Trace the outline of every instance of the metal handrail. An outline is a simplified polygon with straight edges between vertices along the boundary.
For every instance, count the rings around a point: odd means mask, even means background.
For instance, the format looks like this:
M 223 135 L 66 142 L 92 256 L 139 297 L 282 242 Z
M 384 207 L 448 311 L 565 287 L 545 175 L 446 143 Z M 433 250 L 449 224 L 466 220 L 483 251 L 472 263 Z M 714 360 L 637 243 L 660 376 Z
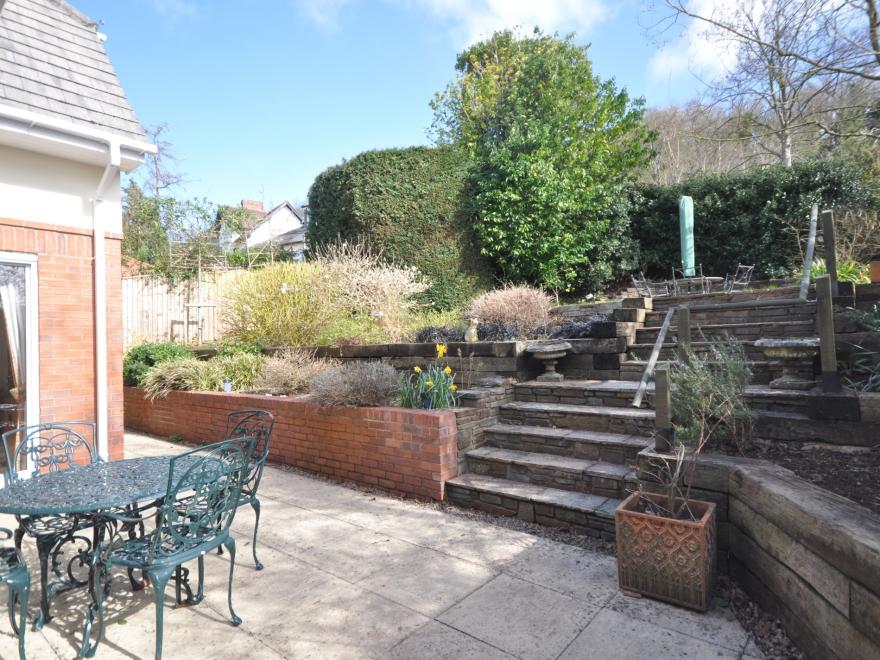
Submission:
M 744 308 L 808 303 L 815 302 L 807 299 L 809 288 L 811 268 L 814 254 L 819 213 L 817 204 L 813 204 L 811 208 L 810 226 L 807 247 L 802 268 L 802 275 L 800 289 L 798 298 L 745 301 L 724 303 L 690 304 L 679 306 L 687 307 L 692 311 L 737 309 Z M 641 407 L 649 382 L 653 374 L 673 317 L 679 307 L 669 307 L 647 363 L 631 406 L 637 408 Z

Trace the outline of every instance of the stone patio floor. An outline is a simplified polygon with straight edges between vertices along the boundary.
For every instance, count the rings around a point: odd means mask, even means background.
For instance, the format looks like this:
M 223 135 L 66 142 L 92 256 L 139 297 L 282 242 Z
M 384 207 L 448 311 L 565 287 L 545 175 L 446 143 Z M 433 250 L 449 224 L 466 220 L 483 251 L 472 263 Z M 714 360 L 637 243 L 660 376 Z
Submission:
M 260 491 L 263 508 L 258 550 L 266 570 L 255 572 L 251 556 L 252 510 L 243 508 L 233 524 L 239 550 L 234 585 L 234 606 L 244 622 L 238 629 L 228 624 L 225 588 L 229 557 L 212 555 L 207 562 L 206 600 L 196 607 L 165 610 L 165 659 L 227 658 L 282 659 L 546 659 L 663 659 L 738 660 L 763 657 L 729 610 L 718 605 L 704 615 L 644 599 L 627 598 L 618 591 L 615 559 L 524 533 L 450 515 L 415 503 L 371 494 L 269 467 Z M 108 629 L 97 658 L 153 658 L 155 630 L 152 591 L 132 593 L 120 575 L 108 605 Z M 60 595 L 53 606 L 56 618 L 40 632 L 26 634 L 29 659 L 75 658 L 87 596 L 80 590 Z M 130 457 L 180 452 L 181 446 L 130 432 L 126 436 L 126 455 Z M 0 624 L 0 659 L 17 659 L 17 646 L 5 616 Z M 33 544 L 26 541 L 33 580 L 38 584 Z M 0 515 L 0 526 L 14 527 L 13 519 Z M 40 596 L 37 588 L 31 599 L 32 614 Z M 172 605 L 173 589 L 169 587 L 165 603 Z

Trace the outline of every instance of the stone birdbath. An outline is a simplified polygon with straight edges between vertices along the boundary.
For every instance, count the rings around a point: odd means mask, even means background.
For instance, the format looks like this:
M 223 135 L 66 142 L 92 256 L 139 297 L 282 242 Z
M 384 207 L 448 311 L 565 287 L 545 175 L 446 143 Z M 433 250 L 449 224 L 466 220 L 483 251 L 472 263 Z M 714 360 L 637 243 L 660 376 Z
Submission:
M 563 381 L 564 376 L 555 370 L 556 362 L 566 355 L 567 351 L 572 348 L 571 344 L 565 341 L 559 340 L 548 340 L 544 341 L 533 341 L 528 343 L 526 347 L 526 352 L 530 353 L 535 358 L 543 362 L 546 371 L 537 378 L 538 381 L 553 382 Z
M 798 373 L 798 367 L 802 366 L 805 359 L 814 359 L 820 349 L 820 340 L 816 338 L 790 338 L 776 339 L 764 338 L 756 341 L 755 346 L 761 349 L 765 356 L 773 360 L 778 360 L 781 364 L 783 374 L 769 383 L 770 387 L 777 389 L 798 390 L 805 390 L 810 389 L 815 385 L 815 381 L 802 379 Z

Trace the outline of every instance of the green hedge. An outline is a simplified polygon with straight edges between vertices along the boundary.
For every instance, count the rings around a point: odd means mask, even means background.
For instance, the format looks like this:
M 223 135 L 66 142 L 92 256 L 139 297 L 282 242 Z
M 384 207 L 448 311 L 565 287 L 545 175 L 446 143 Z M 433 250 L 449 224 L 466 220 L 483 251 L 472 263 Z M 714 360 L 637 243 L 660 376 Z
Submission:
M 443 310 L 467 302 L 478 291 L 491 285 L 491 271 L 481 255 L 463 203 L 469 161 L 461 152 L 449 147 L 433 148 L 415 147 L 365 152 L 318 175 L 309 192 L 311 218 L 307 234 L 309 249 L 338 239 L 353 240 L 364 238 L 393 262 L 416 267 L 431 281 L 431 287 L 422 297 Z
M 671 186 L 640 185 L 632 189 L 631 231 L 639 246 L 640 263 L 647 273 L 668 277 L 672 266 L 680 266 L 678 200 L 680 195 L 690 195 L 694 201 L 696 262 L 701 263 L 706 274 L 722 275 L 733 270 L 738 262 L 756 265 L 756 277 L 771 277 L 784 275 L 801 266 L 802 260 L 797 234 L 805 237 L 808 230 L 811 203 L 819 202 L 821 208 L 876 208 L 878 204 L 877 192 L 859 168 L 840 162 L 815 162 L 796 165 L 792 168 L 772 167 L 752 170 L 746 173 L 702 177 Z

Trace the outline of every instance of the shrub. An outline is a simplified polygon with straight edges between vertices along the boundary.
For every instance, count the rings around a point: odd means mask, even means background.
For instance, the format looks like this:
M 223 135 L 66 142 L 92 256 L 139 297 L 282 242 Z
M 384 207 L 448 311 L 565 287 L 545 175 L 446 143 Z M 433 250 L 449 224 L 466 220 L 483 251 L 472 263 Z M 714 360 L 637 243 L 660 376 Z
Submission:
M 429 281 L 430 287 L 419 295 L 420 301 L 433 303 L 436 308 L 448 309 L 464 303 L 491 283 L 491 270 L 479 252 L 471 221 L 462 202 L 469 161 L 466 155 L 456 149 L 416 147 L 365 152 L 318 175 L 308 193 L 311 217 L 307 232 L 307 240 L 311 252 L 340 240 L 352 242 L 362 239 L 381 252 L 390 263 L 417 268 Z
M 322 372 L 338 365 L 337 361 L 315 357 L 314 351 L 298 349 L 288 349 L 267 358 L 264 362 L 260 376 L 254 381 L 255 389 L 279 390 L 289 393 L 307 392 L 310 381 Z
M 691 448 L 701 447 L 712 441 L 726 442 L 742 450 L 751 436 L 752 414 L 745 399 L 745 392 L 751 378 L 751 372 L 746 361 L 743 347 L 734 339 L 711 342 L 705 352 L 688 351 L 684 359 L 674 363 L 671 371 L 673 424 L 677 441 Z
M 801 244 L 808 234 L 810 206 L 815 201 L 823 208 L 835 207 L 835 218 L 844 217 L 843 209 L 878 209 L 877 190 L 856 167 L 837 162 L 799 163 L 790 168 L 779 166 L 751 170 L 747 172 L 699 177 L 672 186 L 640 185 L 631 189 L 631 232 L 638 243 L 642 269 L 655 276 L 669 278 L 671 266 L 678 266 L 680 257 L 678 208 L 680 195 L 690 195 L 694 200 L 696 256 L 706 274 L 721 275 L 732 272 L 738 263 L 755 264 L 756 277 L 783 276 L 802 265 Z M 857 232 L 846 235 L 863 236 Z
M 535 327 L 545 325 L 549 322 L 550 299 L 542 289 L 525 286 L 516 286 L 508 285 L 503 288 L 482 294 L 472 301 L 467 311 L 468 318 L 477 318 L 482 324 L 500 324 L 516 327 L 517 333 L 523 335 Z
M 209 361 L 217 369 L 219 384 L 214 389 L 221 390 L 225 380 L 230 382 L 233 390 L 239 390 L 251 388 L 259 377 L 262 371 L 265 359 L 262 355 L 250 353 L 240 353 L 232 355 L 218 357 Z
M 464 341 L 464 331 L 458 327 L 432 327 L 434 326 L 420 329 L 415 337 L 415 341 L 419 343 L 437 343 L 460 342 Z
M 843 282 L 851 282 L 857 284 L 866 284 L 870 283 L 869 266 L 850 259 L 844 259 L 837 262 L 837 280 Z M 825 259 L 820 258 L 814 261 L 811 268 L 811 279 L 814 280 L 818 277 L 828 273 L 827 265 Z
M 317 402 L 323 405 L 348 406 L 386 406 L 397 392 L 397 375 L 395 369 L 389 365 L 379 362 L 354 362 L 324 371 L 312 379 L 310 386 L 311 394 Z
M 211 345 L 218 357 L 229 356 L 241 354 L 253 354 L 257 355 L 262 353 L 263 347 L 262 343 L 258 341 L 246 342 L 232 339 L 215 342 Z
M 447 352 L 446 345 L 439 342 L 436 346 L 437 352 L 437 357 L 433 364 L 429 365 L 424 369 L 416 366 L 411 373 L 401 374 L 399 378 L 399 387 L 402 406 L 408 408 L 438 409 L 456 407 L 459 401 L 458 387 L 455 383 L 455 374 L 451 367 L 443 361 Z
M 231 338 L 243 342 L 260 342 L 267 345 L 293 346 L 314 344 L 322 332 L 345 312 L 338 307 L 334 294 L 338 286 L 320 264 L 299 262 L 275 264 L 243 273 L 236 278 L 226 295 L 223 309 L 224 331 Z
M 173 390 L 196 391 L 221 391 L 226 380 L 230 381 L 233 391 L 251 387 L 261 372 L 263 363 L 263 356 L 251 354 L 239 354 L 231 356 L 220 357 L 209 360 L 200 360 L 194 357 L 177 358 L 159 363 L 148 371 L 143 381 L 143 387 L 148 400 L 165 397 Z
M 150 368 L 160 363 L 177 358 L 184 358 L 192 355 L 191 351 L 184 346 L 171 342 L 162 342 L 160 343 L 145 343 L 130 349 L 126 352 L 123 362 L 123 378 L 126 385 L 133 386 L 143 386 L 144 379 Z

